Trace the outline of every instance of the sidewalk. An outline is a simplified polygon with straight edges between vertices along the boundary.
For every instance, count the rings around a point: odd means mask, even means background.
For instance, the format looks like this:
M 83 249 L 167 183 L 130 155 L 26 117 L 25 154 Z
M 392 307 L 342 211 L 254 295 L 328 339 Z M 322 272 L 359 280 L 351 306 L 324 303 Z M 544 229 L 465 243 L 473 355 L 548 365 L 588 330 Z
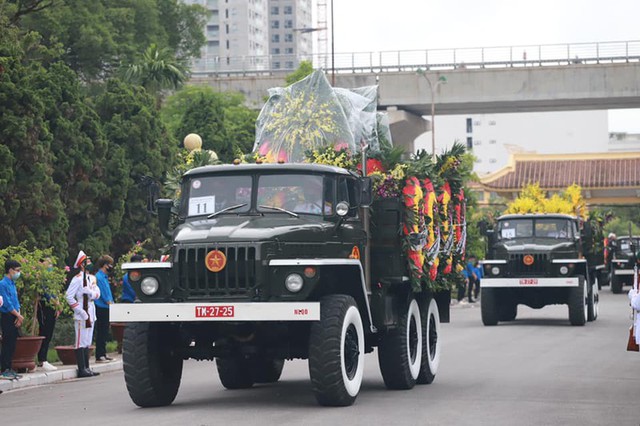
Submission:
M 63 365 L 60 363 L 54 363 L 58 370 L 50 372 L 46 372 L 38 368 L 29 373 L 21 373 L 22 378 L 17 380 L 0 380 L 0 391 L 6 392 L 8 391 L 43 385 L 77 378 L 77 367 L 74 365 Z M 90 368 L 97 372 L 103 373 L 120 370 L 122 369 L 122 356 L 116 353 L 108 354 L 115 360 L 108 363 L 96 363 L 92 357 Z

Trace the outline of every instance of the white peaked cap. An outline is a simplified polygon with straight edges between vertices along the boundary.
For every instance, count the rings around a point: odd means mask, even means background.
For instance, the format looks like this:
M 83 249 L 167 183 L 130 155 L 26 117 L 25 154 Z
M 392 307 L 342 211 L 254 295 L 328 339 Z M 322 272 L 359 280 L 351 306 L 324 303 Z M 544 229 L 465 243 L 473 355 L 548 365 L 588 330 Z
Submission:
M 87 256 L 84 251 L 81 250 L 78 254 L 78 255 L 74 264 L 74 268 L 79 268 L 83 262 L 87 259 Z

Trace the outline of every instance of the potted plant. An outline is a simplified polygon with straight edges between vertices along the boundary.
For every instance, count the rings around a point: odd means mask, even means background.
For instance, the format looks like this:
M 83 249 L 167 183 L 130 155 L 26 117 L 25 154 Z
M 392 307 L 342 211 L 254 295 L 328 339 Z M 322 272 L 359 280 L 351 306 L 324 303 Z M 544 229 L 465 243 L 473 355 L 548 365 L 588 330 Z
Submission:
M 37 308 L 41 295 L 44 291 L 58 298 L 62 298 L 65 281 L 65 270 L 55 266 L 51 267 L 44 259 L 49 259 L 52 265 L 56 265 L 56 259 L 53 255 L 51 249 L 28 248 L 24 242 L 17 246 L 10 246 L 0 250 L 0 262 L 2 266 L 7 259 L 12 259 L 21 263 L 22 275 L 16 282 L 16 286 L 21 307 L 20 311 L 23 316 L 24 320 L 16 346 L 16 350 L 12 362 L 12 367 L 17 370 L 22 369 L 31 370 L 35 368 L 35 356 L 39 350 L 44 337 L 38 336 Z

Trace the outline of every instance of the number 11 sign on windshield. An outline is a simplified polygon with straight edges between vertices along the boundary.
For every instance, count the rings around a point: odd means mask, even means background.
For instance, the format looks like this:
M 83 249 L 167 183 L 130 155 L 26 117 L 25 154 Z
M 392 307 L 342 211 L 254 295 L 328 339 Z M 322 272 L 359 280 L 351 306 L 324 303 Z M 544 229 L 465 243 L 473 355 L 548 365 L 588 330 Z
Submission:
M 210 214 L 215 212 L 215 196 L 207 196 L 205 197 L 195 197 L 189 199 L 189 203 L 188 216 L 195 216 L 199 215 Z

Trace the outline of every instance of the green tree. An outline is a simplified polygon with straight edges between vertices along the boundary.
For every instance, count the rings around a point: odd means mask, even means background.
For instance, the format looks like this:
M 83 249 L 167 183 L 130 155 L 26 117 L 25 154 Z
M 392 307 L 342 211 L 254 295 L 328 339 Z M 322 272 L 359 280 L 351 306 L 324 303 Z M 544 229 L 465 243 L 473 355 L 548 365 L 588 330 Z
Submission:
M 177 0 L 59 0 L 43 10 L 23 16 L 19 23 L 23 31 L 36 31 L 42 35 L 44 44 L 49 47 L 64 45 L 63 59 L 86 81 L 102 82 L 114 74 L 122 64 L 128 65 L 137 63 L 136 59 L 154 42 L 161 49 L 169 49 L 173 57 L 183 63 L 198 55 L 205 40 L 202 30 L 205 20 L 206 10 L 199 5 L 187 5 Z
M 156 44 L 151 44 L 145 51 L 141 58 L 140 62 L 129 66 L 125 73 L 125 79 L 131 83 L 138 84 L 142 86 L 151 93 L 156 95 L 161 91 L 165 89 L 177 89 L 186 81 L 186 68 L 176 59 L 169 48 L 160 49 Z
M 56 255 L 66 253 L 66 232 L 68 224 L 60 198 L 60 188 L 52 179 L 54 158 L 51 147 L 52 136 L 45 118 L 46 106 L 38 87 L 40 83 L 50 84 L 51 73 L 38 62 L 28 60 L 31 56 L 48 53 L 40 50 L 36 36 L 29 34 L 22 37 L 17 28 L 10 23 L 10 13 L 15 13 L 15 9 L 9 8 L 5 2 L 0 2 L 0 55 L 0 132 L 0 239 L 3 245 L 16 245 L 24 240 L 31 246 L 54 247 Z
M 300 61 L 298 68 L 292 73 L 286 76 L 285 79 L 286 85 L 289 86 L 303 79 L 309 75 L 313 73 L 313 65 L 311 61 L 305 61 Z
M 155 220 L 148 214 L 150 190 L 164 180 L 174 161 L 177 148 L 170 140 L 161 121 L 153 98 L 140 87 L 129 85 L 117 79 L 110 79 L 107 84 L 105 92 L 96 99 L 96 109 L 102 123 L 106 138 L 109 142 L 107 161 L 108 174 L 105 179 L 117 201 L 113 206 L 108 222 L 113 234 L 111 251 L 117 255 L 126 252 L 135 241 L 153 238 L 151 245 L 157 247 L 162 244 Z

